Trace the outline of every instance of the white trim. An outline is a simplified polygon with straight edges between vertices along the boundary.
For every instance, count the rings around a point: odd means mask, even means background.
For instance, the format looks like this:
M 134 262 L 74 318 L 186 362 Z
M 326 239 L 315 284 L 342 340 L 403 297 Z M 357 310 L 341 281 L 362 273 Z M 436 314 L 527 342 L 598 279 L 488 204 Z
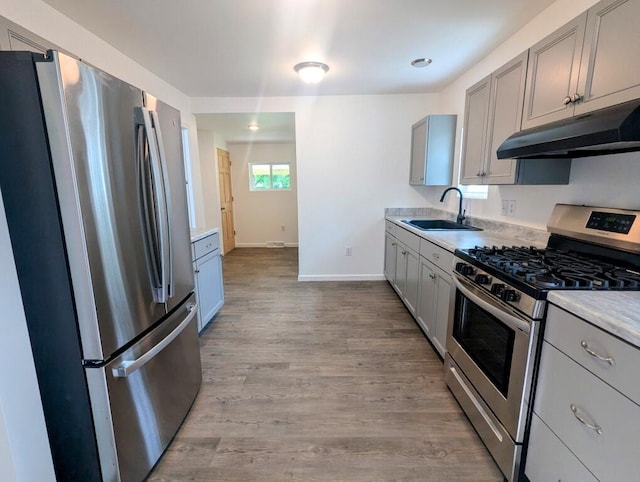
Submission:
M 236 243 L 235 247 L 238 248 L 265 248 L 276 249 L 278 248 L 273 248 L 267 245 L 269 244 L 265 242 L 261 243 Z M 298 247 L 298 243 L 286 243 L 285 242 L 284 247 Z
M 378 275 L 371 274 L 367 275 L 298 275 L 298 281 L 301 282 L 328 281 L 385 281 L 386 279 L 384 275 Z

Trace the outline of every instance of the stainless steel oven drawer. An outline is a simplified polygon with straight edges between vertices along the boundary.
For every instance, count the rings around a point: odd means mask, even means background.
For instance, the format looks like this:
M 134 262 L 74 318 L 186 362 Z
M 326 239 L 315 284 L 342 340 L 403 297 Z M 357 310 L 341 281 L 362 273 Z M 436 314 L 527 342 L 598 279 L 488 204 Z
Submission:
M 515 444 L 508 433 L 474 389 L 469 381 L 447 352 L 445 356 L 445 380 L 448 386 L 501 470 L 510 481 L 516 480 L 516 474 L 518 473 L 522 446 Z

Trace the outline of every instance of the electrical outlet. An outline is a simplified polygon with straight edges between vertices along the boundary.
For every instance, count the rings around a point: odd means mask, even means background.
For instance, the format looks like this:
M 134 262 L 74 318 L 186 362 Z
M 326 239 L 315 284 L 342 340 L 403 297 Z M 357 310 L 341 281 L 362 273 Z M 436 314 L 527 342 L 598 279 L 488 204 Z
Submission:
M 346 246 L 348 247 L 345 247 L 345 255 L 347 256 L 351 256 L 352 254 L 352 248 L 350 246 Z
M 508 210 L 508 205 L 509 201 L 507 200 L 502 200 L 501 211 L 501 215 L 506 216 L 507 216 Z
M 516 201 L 514 200 L 509 200 L 508 202 L 507 215 L 509 216 L 513 216 L 515 215 L 516 207 Z

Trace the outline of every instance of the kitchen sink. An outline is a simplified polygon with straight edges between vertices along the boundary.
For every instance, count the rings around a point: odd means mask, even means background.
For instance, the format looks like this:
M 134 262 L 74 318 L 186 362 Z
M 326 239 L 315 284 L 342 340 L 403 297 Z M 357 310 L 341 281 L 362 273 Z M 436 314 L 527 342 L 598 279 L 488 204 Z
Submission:
M 460 224 L 453 221 L 434 219 L 418 219 L 416 220 L 403 220 L 403 222 L 421 230 L 429 231 L 432 230 L 458 230 L 481 231 L 482 229 L 467 225 Z

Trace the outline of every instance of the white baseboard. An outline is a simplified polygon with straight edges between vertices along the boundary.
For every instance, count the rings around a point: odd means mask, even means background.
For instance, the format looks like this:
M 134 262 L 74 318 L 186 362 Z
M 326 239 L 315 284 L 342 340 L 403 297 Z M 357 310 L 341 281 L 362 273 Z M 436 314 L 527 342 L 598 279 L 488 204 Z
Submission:
M 298 275 L 298 281 L 303 282 L 326 281 L 385 281 L 386 279 L 384 275 L 367 274 L 367 275 Z
M 236 243 L 236 248 L 270 248 L 272 247 L 267 245 L 269 244 L 265 242 L 263 243 Z M 284 243 L 284 247 L 298 247 L 298 243 Z

